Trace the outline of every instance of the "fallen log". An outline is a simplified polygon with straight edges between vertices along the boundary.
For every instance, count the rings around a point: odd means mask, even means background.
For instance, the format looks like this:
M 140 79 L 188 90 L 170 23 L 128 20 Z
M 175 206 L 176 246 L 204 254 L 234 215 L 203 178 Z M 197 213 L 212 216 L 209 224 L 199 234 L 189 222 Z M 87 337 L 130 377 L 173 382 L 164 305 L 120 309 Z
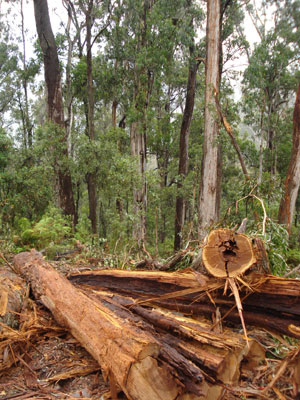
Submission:
M 237 383 L 240 373 L 240 367 L 242 363 L 255 368 L 264 358 L 264 350 L 255 340 L 251 340 L 249 348 L 243 337 L 233 332 L 214 333 L 207 324 L 157 309 L 153 310 L 133 303 L 135 299 L 113 294 L 109 290 L 95 292 L 77 289 L 43 260 L 39 253 L 33 251 L 29 253 L 21 253 L 14 258 L 14 266 L 30 283 L 34 294 L 52 313 L 57 321 L 71 332 L 99 363 L 105 377 L 109 379 L 112 387 L 112 393 L 122 389 L 128 398 L 136 400 L 169 399 L 219 399 L 226 383 Z
M 26 291 L 22 279 L 12 272 L 2 268 L 0 268 L 0 333 L 2 329 L 1 323 L 10 327 L 13 328 L 17 327 L 18 323 L 18 316 L 21 312 Z
M 16 268 L 30 283 L 35 296 L 51 311 L 58 323 L 69 329 L 73 335 L 93 356 L 99 363 L 105 377 L 110 379 L 112 385 L 118 384 L 129 398 L 158 399 L 174 399 L 179 392 L 179 385 L 174 382 L 168 370 L 158 366 L 157 357 L 159 350 L 159 343 L 149 334 L 144 333 L 138 326 L 132 326 L 112 313 L 104 304 L 97 304 L 80 292 L 54 270 L 50 265 L 45 262 L 39 253 L 33 251 L 29 253 L 21 253 L 15 257 L 14 264 Z M 137 397 L 136 392 L 142 384 L 144 388 L 143 397 Z M 202 377 L 199 370 L 198 380 L 200 393 Z
M 117 305 L 129 308 L 133 314 L 143 318 L 138 320 L 140 325 L 145 329 L 152 332 L 156 337 L 159 342 L 163 344 L 161 351 L 166 355 L 171 348 L 191 360 L 208 374 L 210 381 L 215 382 L 219 381 L 229 384 L 236 384 L 240 373 L 239 369 L 240 363 L 239 359 L 243 357 L 245 362 L 251 363 L 251 368 L 257 366 L 257 359 L 263 360 L 263 350 L 255 341 L 251 341 L 249 350 L 245 345 L 244 339 L 239 335 L 237 335 L 228 329 L 219 334 L 211 330 L 211 324 L 204 321 L 196 320 L 165 311 L 159 308 L 148 308 L 137 305 L 133 305 L 133 299 L 129 297 L 114 295 L 108 292 L 102 292 L 92 293 L 85 291 L 86 295 L 96 300 L 105 301 L 110 304 L 110 308 L 113 313 L 120 313 Z M 128 316 L 122 308 L 121 317 L 134 321 L 134 317 L 132 314 Z M 165 359 L 172 363 L 170 357 Z
M 233 297 L 224 295 L 224 281 L 213 278 L 209 278 L 193 271 L 181 272 L 135 271 L 117 270 L 98 270 L 69 275 L 69 280 L 80 287 L 87 287 L 97 290 L 109 290 L 114 293 L 133 297 L 139 300 L 146 300 L 148 305 L 157 305 L 172 310 L 176 310 L 187 315 L 205 315 L 211 317 L 218 307 L 222 316 L 226 315 L 225 319 L 238 324 L 239 318 Z M 300 280 L 267 275 L 252 272 L 242 278 L 246 284 L 240 287 L 240 294 L 243 304 L 243 315 L 247 324 L 264 328 L 271 331 L 299 338 L 299 332 L 289 329 L 289 325 L 300 326 Z

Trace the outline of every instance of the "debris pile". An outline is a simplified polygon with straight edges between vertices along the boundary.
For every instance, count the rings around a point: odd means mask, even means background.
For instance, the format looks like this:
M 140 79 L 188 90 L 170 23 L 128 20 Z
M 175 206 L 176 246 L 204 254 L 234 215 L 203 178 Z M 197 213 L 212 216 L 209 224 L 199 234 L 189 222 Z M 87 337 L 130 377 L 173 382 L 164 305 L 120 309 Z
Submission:
M 89 385 L 79 389 L 70 389 L 69 398 L 119 398 L 121 392 L 126 398 L 140 400 L 234 399 L 242 396 L 256 398 L 274 398 L 284 390 L 284 398 L 297 398 L 300 386 L 300 356 L 296 338 L 300 338 L 300 280 L 280 278 L 260 272 L 261 260 L 265 260 L 245 235 L 239 236 L 227 230 L 219 230 L 203 251 L 203 261 L 211 266 L 210 274 L 189 269 L 179 272 L 150 271 L 96 270 L 70 274 L 67 279 L 59 273 L 36 251 L 16 255 L 13 268 L 30 284 L 35 302 L 22 293 L 27 302 L 16 314 L 20 316 L 19 329 L 2 322 L 0 349 L 1 366 L 0 373 L 0 399 L 19 398 L 57 398 L 57 392 L 66 393 L 67 384 L 85 375 L 92 377 Z M 14 386 L 15 393 L 8 394 L 1 391 L 1 377 L 7 377 L 17 365 L 22 366 L 24 391 Z M 254 327 L 264 328 L 280 341 L 285 357 L 276 355 L 271 336 Z M 59 340 L 68 354 L 60 357 Z M 15 292 L 10 285 L 5 301 L 8 305 L 10 293 Z M 109 382 L 109 390 L 101 380 L 99 367 L 105 382 Z M 78 342 L 92 357 L 88 355 L 79 347 Z M 245 320 L 244 332 L 239 325 Z M 44 349 L 51 343 L 51 352 Z M 282 338 L 282 334 L 290 336 L 289 340 Z M 51 311 L 51 315 L 37 302 Z M 243 257 L 248 250 L 251 256 Z M 33 347 L 36 356 L 30 355 Z M 6 313 L 2 305 L 2 316 Z

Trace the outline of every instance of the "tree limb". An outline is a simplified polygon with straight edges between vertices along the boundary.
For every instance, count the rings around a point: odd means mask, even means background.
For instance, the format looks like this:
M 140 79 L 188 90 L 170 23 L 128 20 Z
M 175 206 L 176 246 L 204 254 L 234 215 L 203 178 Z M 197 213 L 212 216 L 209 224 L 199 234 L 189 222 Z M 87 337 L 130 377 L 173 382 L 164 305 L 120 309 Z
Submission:
M 244 174 L 247 179 L 249 178 L 249 175 L 242 155 L 238 142 L 237 142 L 233 133 L 233 130 L 231 126 L 224 115 L 223 116 L 222 112 L 218 97 L 218 94 L 216 90 L 214 90 L 214 94 L 215 98 L 216 106 L 220 119 L 225 129 L 228 134 L 237 153 L 241 166 L 242 170 Z

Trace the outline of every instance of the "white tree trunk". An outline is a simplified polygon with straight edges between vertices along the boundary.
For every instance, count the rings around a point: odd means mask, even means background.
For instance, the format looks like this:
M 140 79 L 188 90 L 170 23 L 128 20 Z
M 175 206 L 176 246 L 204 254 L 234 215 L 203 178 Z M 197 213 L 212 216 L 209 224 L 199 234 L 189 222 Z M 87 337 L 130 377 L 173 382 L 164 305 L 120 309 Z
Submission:
M 201 179 L 199 202 L 199 238 L 203 238 L 206 234 L 209 228 L 218 218 L 218 176 L 217 172 L 218 164 L 218 127 L 214 91 L 218 92 L 219 86 L 219 65 L 220 43 L 220 0 L 208 0 L 207 5 L 207 38 L 205 100 L 205 125 Z

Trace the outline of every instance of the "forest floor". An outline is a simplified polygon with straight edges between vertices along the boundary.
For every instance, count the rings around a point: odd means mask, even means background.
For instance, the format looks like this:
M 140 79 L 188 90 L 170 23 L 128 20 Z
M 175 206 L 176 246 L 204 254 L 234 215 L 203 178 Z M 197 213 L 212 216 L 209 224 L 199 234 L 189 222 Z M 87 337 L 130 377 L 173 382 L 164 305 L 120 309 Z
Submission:
M 3 348 L 5 347 L 0 365 L 0 400 L 47 399 L 90 399 L 107 400 L 111 399 L 110 388 L 103 378 L 99 365 L 79 343 L 63 328 L 56 323 L 51 314 L 45 307 L 31 299 L 31 293 L 26 293 L 27 298 L 23 300 L 23 307 L 21 313 L 16 313 L 18 327 L 8 328 L 0 321 L 0 357 Z M 249 328 L 248 334 L 253 337 L 263 345 L 267 352 L 266 361 L 256 372 L 254 376 L 241 376 L 238 388 L 226 388 L 223 399 L 227 400 L 238 399 L 294 399 L 292 393 L 293 389 L 290 371 L 281 367 L 286 355 L 292 351 L 296 351 L 298 345 L 296 340 L 275 335 L 260 329 Z M 75 256 L 50 262 L 57 270 L 65 275 L 87 269 L 97 269 L 98 260 L 88 260 Z M 9 266 L 2 263 L 0 270 L 0 280 L 7 273 L 11 273 Z M 119 399 L 126 399 L 125 395 L 119 394 Z M 266 393 L 262 390 L 269 385 L 269 389 Z M 257 397 L 257 391 L 261 391 L 261 395 Z M 8 352 L 13 356 L 10 361 Z

